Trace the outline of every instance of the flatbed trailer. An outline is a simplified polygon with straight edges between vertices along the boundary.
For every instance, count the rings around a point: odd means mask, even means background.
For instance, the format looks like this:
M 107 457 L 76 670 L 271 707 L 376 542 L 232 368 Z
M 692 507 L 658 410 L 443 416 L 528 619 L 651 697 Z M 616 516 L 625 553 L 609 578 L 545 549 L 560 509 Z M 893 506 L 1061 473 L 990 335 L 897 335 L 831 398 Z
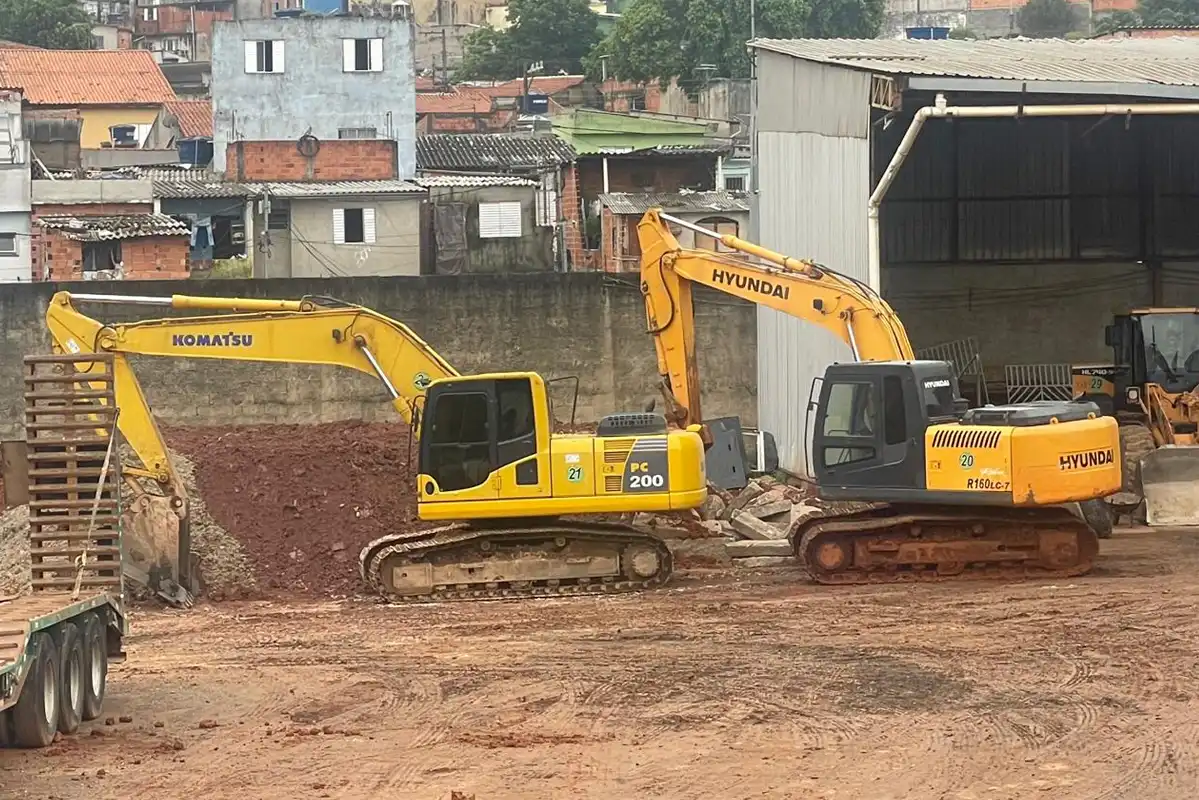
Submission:
M 30 594 L 0 598 L 0 746 L 44 747 L 59 734 L 74 734 L 82 721 L 95 719 L 103 710 L 109 664 L 123 660 L 122 641 L 127 631 L 121 573 L 122 566 L 120 476 L 111 356 L 90 354 L 78 356 L 32 356 L 25 359 L 25 421 L 29 467 Z

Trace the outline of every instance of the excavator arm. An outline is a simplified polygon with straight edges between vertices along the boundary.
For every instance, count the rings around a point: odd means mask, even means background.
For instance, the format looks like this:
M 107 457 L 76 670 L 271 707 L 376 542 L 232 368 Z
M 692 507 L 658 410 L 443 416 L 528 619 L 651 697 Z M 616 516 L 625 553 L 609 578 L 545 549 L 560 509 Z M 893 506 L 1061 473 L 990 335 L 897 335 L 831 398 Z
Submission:
M 124 468 L 126 478 L 154 480 L 162 494 L 155 495 L 129 480 L 134 498 L 130 506 L 129 533 L 145 563 L 133 565 L 148 574 L 144 581 L 167 600 L 184 596 L 177 587 L 190 587 L 187 491 L 177 470 L 171 464 L 167 446 L 126 355 L 137 355 L 342 366 L 378 377 L 400 416 L 411 425 L 426 387 L 435 379 L 459 376 L 458 372 L 412 330 L 401 323 L 364 307 L 322 298 L 295 300 L 237 299 L 175 295 L 170 298 L 60 293 L 54 294 L 46 313 L 55 351 L 66 353 L 107 352 L 114 354 L 114 377 L 119 429 L 143 466 Z M 159 319 L 109 325 L 85 315 L 76 306 L 77 302 L 162 306 L 170 309 L 221 312 L 207 315 Z M 166 519 L 174 517 L 179 533 L 167 532 Z
M 653 335 L 669 420 L 680 426 L 702 422 L 692 287 L 696 283 L 791 315 L 826 328 L 851 347 L 857 361 L 908 360 L 915 357 L 902 322 L 883 298 L 866 284 L 810 262 L 791 258 L 727 234 L 721 234 L 652 209 L 645 214 L 637 227 L 641 253 L 641 289 L 644 294 L 649 332 Z M 681 248 L 669 225 L 677 225 L 720 242 L 730 253 Z

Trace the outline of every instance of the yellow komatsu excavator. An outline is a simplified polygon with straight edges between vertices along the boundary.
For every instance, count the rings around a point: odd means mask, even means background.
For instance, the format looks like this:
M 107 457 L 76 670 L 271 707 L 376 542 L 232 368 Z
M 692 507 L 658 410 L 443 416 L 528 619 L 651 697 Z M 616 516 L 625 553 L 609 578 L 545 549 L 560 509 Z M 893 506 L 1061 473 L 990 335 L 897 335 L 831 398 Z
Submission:
M 1062 504 L 1096 500 L 1120 490 L 1121 476 L 1117 423 L 1092 403 L 1049 402 L 967 409 L 950 363 L 916 359 L 900 318 L 874 290 L 853 278 L 651 210 L 640 220 L 641 278 L 649 329 L 654 339 L 669 419 L 682 426 L 702 422 L 691 286 L 703 285 L 797 317 L 830 330 L 850 346 L 857 361 L 827 367 L 815 408 L 811 459 L 822 502 L 792 527 L 792 543 L 814 580 L 828 584 L 934 580 L 950 577 L 1061 577 L 1089 572 L 1099 548 L 1096 532 Z M 683 249 L 669 225 L 718 239 L 731 253 Z M 807 413 L 806 403 L 797 386 L 796 414 Z
M 119 430 L 143 465 L 124 474 L 153 484 L 134 486 L 129 535 L 133 568 L 145 573 L 140 579 L 166 599 L 186 605 L 195 586 L 189 554 L 187 493 L 126 355 L 336 365 L 376 376 L 418 440 L 417 510 L 421 519 L 453 521 L 445 526 L 418 532 L 398 532 L 369 543 L 360 554 L 361 577 L 377 593 L 395 600 L 466 599 L 629 591 L 661 585 L 671 574 L 671 555 L 661 540 L 629 526 L 579 516 L 681 510 L 701 506 L 707 497 L 703 445 L 697 428 L 670 432 L 662 414 L 613 414 L 600 421 L 596 436 L 551 434 L 554 421 L 545 379 L 533 372 L 462 375 L 405 325 L 364 307 L 323 298 L 287 300 L 59 294 L 53 296 L 46 317 L 57 352 L 113 352 Z M 77 310 L 81 302 L 151 305 L 219 313 L 104 325 Z

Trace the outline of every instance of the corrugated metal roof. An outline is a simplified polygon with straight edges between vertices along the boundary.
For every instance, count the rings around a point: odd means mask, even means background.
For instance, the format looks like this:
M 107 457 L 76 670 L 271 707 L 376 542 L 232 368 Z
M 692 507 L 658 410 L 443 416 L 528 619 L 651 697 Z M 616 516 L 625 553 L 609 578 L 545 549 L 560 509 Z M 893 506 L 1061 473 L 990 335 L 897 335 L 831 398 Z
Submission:
M 599 195 L 600 203 L 616 214 L 643 214 L 652 208 L 659 208 L 667 212 L 683 212 L 687 211 L 706 212 L 746 212 L 750 210 L 744 194 L 724 191 L 707 191 L 701 192 L 658 193 L 608 193 Z
M 421 187 L 403 180 L 377 180 L 373 181 L 296 182 L 262 182 L 241 184 L 250 192 L 284 198 L 329 197 L 352 195 L 370 195 L 423 193 L 425 190 Z
M 169 216 L 161 214 L 132 214 L 108 216 L 55 216 L 39 217 L 35 222 L 45 228 L 55 230 L 67 238 L 79 241 L 98 241 L 153 236 L 182 236 L 190 234 L 190 226 Z
M 537 182 L 529 179 L 512 176 L 498 175 L 447 175 L 426 175 L 415 178 L 414 182 L 421 186 L 428 188 L 437 187 L 457 187 L 468 188 L 538 186 Z
M 431 134 L 416 137 L 417 169 L 437 171 L 491 171 L 511 169 L 539 169 L 552 168 L 575 160 L 576 154 L 572 146 L 556 136 L 531 136 L 515 134 Z
M 242 184 L 218 181 L 192 180 L 177 179 L 173 180 L 156 179 L 153 182 L 153 196 L 157 198 L 184 199 L 223 198 L 252 197 L 255 193 Z
M 1064 41 L 1062 40 L 997 39 L 980 41 L 938 40 L 759 39 L 752 42 L 752 46 L 806 60 L 837 65 L 889 75 L 934 76 L 1009 80 L 1149 84 L 1168 86 L 1199 86 L 1199 41 L 1193 38 Z

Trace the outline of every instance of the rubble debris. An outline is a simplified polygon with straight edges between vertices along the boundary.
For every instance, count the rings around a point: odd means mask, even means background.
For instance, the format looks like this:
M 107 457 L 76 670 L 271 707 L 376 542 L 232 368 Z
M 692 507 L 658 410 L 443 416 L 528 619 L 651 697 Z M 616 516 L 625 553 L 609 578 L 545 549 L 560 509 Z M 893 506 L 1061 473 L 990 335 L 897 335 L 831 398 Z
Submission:
M 26 594 L 30 589 L 30 562 L 28 516 L 28 506 L 19 506 L 0 513 L 0 597 Z
M 731 526 L 743 538 L 759 540 L 769 540 L 783 538 L 787 536 L 787 530 L 759 519 L 748 512 L 736 512 L 731 521 Z
M 792 543 L 786 539 L 775 539 L 771 540 L 754 540 L 729 542 L 725 544 L 725 550 L 732 558 L 740 558 L 760 556 L 794 556 L 794 551 Z
M 735 564 L 740 567 L 749 568 L 791 568 L 800 566 L 799 558 L 792 556 L 756 556 L 746 558 L 736 559 Z

